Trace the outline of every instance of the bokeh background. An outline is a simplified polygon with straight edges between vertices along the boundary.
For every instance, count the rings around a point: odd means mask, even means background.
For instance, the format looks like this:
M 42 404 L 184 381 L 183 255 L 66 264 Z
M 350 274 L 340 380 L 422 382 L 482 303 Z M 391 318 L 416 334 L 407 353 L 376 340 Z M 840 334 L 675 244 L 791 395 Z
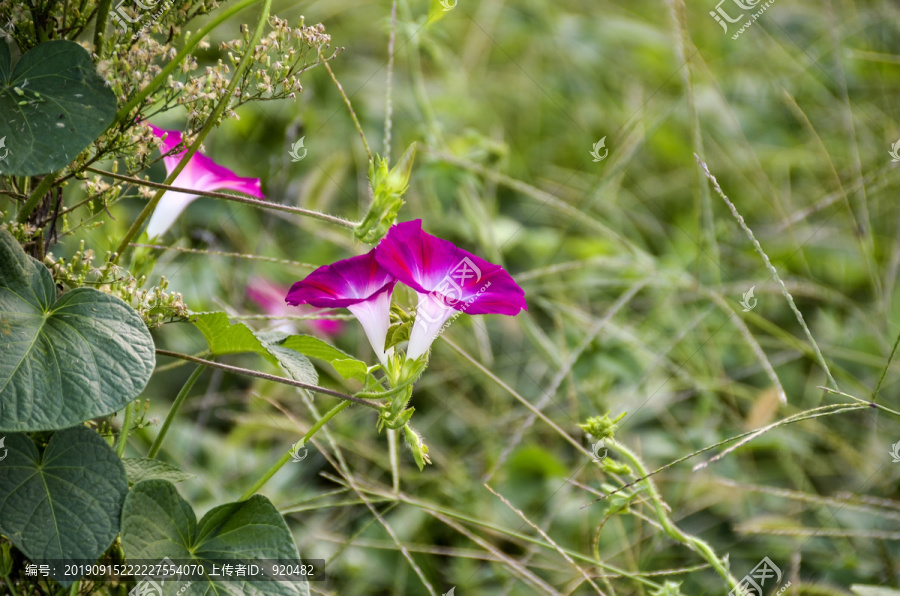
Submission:
M 303 557 L 327 560 L 313 593 L 346 596 L 428 594 L 409 557 L 438 594 L 521 595 L 547 592 L 528 580 L 534 575 L 561 594 L 596 594 L 572 563 L 588 571 L 609 595 L 650 595 L 666 579 L 681 582 L 684 595 L 723 595 L 729 590 L 702 558 L 665 533 L 641 489 L 625 489 L 631 499 L 592 500 L 634 478 L 609 476 L 590 458 L 591 440 L 579 426 L 587 417 L 627 412 L 616 434 L 652 471 L 712 444 L 815 407 L 851 400 L 822 390 L 830 381 L 776 280 L 694 156 L 706 163 L 784 281 L 842 392 L 870 400 L 900 331 L 898 165 L 888 152 L 900 136 L 900 5 L 890 0 L 777 0 L 736 40 L 713 19 L 714 0 L 548 1 L 459 0 L 452 10 L 417 0 L 397 2 L 392 76 L 388 84 L 391 2 L 276 2 L 272 13 L 296 23 L 322 23 L 342 53 L 331 63 L 374 151 L 396 160 L 412 141 L 419 147 L 401 220 L 422 218 L 426 230 L 506 267 L 525 290 L 529 309 L 517 317 L 460 317 L 435 344 L 429 369 L 415 389 L 413 424 L 426 439 L 434 463 L 420 473 L 401 443 L 399 497 L 393 494 L 388 442 L 368 410 L 350 407 L 316 437 L 305 460 L 287 465 L 263 490 L 287 517 Z M 783 571 L 789 594 L 849 595 L 851 584 L 898 586 L 900 497 L 890 449 L 900 438 L 900 420 L 875 408 L 826 416 L 777 427 L 700 471 L 691 470 L 726 446 L 694 456 L 653 476 L 679 528 L 708 542 L 740 578 L 766 556 Z M 306 72 L 298 99 L 247 104 L 205 140 L 205 153 L 244 176 L 261 177 L 267 199 L 359 220 L 368 206 L 367 157 L 340 93 L 322 67 Z M 344 229 L 314 220 L 201 197 L 167 235 L 153 276 L 164 275 L 193 311 L 226 310 L 237 318 L 264 314 L 247 292 L 265 281 L 287 287 L 317 266 L 367 250 Z M 331 405 L 326 395 L 309 400 L 288 387 L 213 371 L 203 374 L 160 454 L 197 477 L 177 486 L 200 514 L 236 498 Z M 163 360 L 147 390 L 151 416 L 163 416 L 192 369 Z M 326 329 L 294 320 L 302 333 L 332 333 L 337 345 L 365 361 L 375 360 L 358 324 L 350 319 Z M 155 332 L 158 347 L 192 353 L 205 348 L 203 338 L 188 324 L 172 323 Z M 111 249 L 144 204 L 133 198 L 115 205 L 104 227 Z M 218 42 L 240 37 L 239 24 L 254 22 L 252 8 L 226 24 L 198 57 L 200 68 L 222 57 Z M 888 366 L 876 401 L 897 408 L 900 363 Z M 125 456 L 143 456 L 158 427 L 136 432 Z M 154 121 L 166 129 L 183 127 L 185 115 L 173 109 Z M 230 363 L 266 369 L 261 358 L 229 356 Z M 354 390 L 323 366 L 322 384 Z M 388 96 L 393 110 L 389 151 L 383 140 Z M 287 153 L 301 136 L 308 154 L 294 163 Z M 545 538 L 489 491 L 485 484 L 509 500 Z M 608 155 L 596 162 L 589 152 L 603 138 Z M 727 0 L 721 5 L 731 16 L 751 14 Z M 752 287 L 756 307 L 746 312 L 740 302 Z M 165 176 L 160 163 L 149 174 L 160 182 Z M 261 330 L 272 321 L 243 318 Z M 395 294 L 408 306 L 415 296 Z

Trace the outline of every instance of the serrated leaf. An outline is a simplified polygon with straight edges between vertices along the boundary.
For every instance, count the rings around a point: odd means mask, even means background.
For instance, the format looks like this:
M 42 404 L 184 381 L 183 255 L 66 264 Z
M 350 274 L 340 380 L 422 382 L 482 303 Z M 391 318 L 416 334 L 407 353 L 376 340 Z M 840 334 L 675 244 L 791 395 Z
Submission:
M 279 364 L 292 379 L 309 384 L 318 384 L 318 375 L 312 363 L 301 353 L 284 344 L 289 335 L 279 332 L 255 332 L 242 323 L 231 323 L 225 313 L 221 312 L 193 313 L 191 319 L 205 337 L 213 354 L 218 355 L 253 352 L 261 355 L 274 364 Z
M 227 504 L 211 509 L 198 523 L 190 505 L 181 498 L 172 484 L 162 480 L 145 480 L 135 485 L 128 494 L 122 509 L 122 543 L 126 558 L 157 560 L 167 558 L 203 562 L 209 570 L 214 561 L 224 559 L 301 559 L 285 520 L 268 499 L 259 494 L 245 501 Z M 191 595 L 224 594 L 310 595 L 306 582 L 286 583 L 271 581 L 223 581 L 210 577 L 203 581 L 193 581 L 183 594 Z M 176 594 L 187 582 L 167 581 L 162 584 L 164 595 Z
M 166 480 L 175 483 L 194 478 L 195 476 L 167 463 L 155 459 L 143 458 L 125 458 L 122 461 L 130 484 L 135 484 L 143 480 L 156 479 Z
M 0 41 L 0 117 L 0 139 L 4 139 L 8 153 L 0 162 L 0 174 L 8 175 L 29 176 L 54 172 L 67 165 L 106 130 L 116 115 L 116 97 L 96 71 L 89 53 L 77 43 L 65 40 L 54 40 L 39 44 L 24 55 L 12 69 L 10 49 L 4 41 Z
M 337 372 L 345 379 L 356 379 L 365 382 L 368 375 L 368 367 L 364 362 L 353 359 L 334 359 L 332 364 Z
M 9 451 L 0 465 L 0 531 L 30 559 L 97 559 L 109 546 L 119 531 L 121 509 L 128 487 L 125 469 L 115 452 L 97 433 L 82 425 L 53 433 L 42 455 L 28 435 L 18 433 L 5 436 L 5 448 Z M 64 581 L 62 565 L 56 565 L 56 579 L 68 586 L 75 579 L 70 576 Z
M 154 345 L 148 330 L 138 314 L 120 299 L 89 288 L 78 288 L 56 299 L 56 288 L 49 270 L 24 252 L 15 239 L 5 230 L 0 230 L 0 385 L 0 431 L 35 431 L 67 428 L 90 419 L 110 414 L 122 408 L 143 390 L 155 365 Z

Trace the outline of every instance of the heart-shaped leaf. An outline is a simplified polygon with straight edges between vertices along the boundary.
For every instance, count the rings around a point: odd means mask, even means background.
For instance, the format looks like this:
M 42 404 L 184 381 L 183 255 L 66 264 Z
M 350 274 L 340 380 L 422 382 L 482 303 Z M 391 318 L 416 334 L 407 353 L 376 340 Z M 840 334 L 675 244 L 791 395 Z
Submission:
M 128 487 L 125 470 L 114 450 L 95 432 L 81 425 L 53 433 L 42 455 L 28 435 L 18 433 L 5 436 L 6 457 L 0 463 L 0 530 L 30 559 L 80 559 L 95 560 L 108 548 L 119 531 L 120 513 Z M 62 575 L 62 565 L 56 565 L 57 571 Z
M 90 288 L 79 288 L 63 295 L 57 301 L 55 284 L 48 269 L 25 253 L 14 238 L 6 230 L 0 230 L 0 377 L 0 431 L 35 431 L 67 428 L 87 420 L 112 413 L 122 408 L 144 388 L 155 364 L 154 344 L 147 328 L 137 313 L 121 300 Z
M 254 495 L 248 500 L 219 506 L 209 511 L 198 523 L 190 505 L 181 498 L 172 484 L 162 480 L 145 480 L 133 486 L 122 507 L 122 545 L 127 559 L 160 560 L 167 557 L 173 560 L 202 562 L 208 570 L 215 561 L 226 559 L 301 559 L 285 520 L 268 499 L 261 495 Z M 184 594 L 195 595 L 218 594 L 237 594 L 310 595 L 306 582 L 286 583 L 271 581 L 221 581 L 215 576 L 201 581 L 194 581 Z M 174 594 L 188 582 L 166 581 L 163 586 L 164 594 Z
M 65 40 L 54 40 L 39 44 L 24 55 L 12 70 L 10 49 L 4 41 L 0 41 L 0 117 L 0 140 L 5 139 L 5 149 L 0 148 L 0 173 L 7 175 L 38 175 L 56 171 L 68 164 L 109 126 L 116 113 L 116 98 L 96 71 L 88 52 L 77 43 Z

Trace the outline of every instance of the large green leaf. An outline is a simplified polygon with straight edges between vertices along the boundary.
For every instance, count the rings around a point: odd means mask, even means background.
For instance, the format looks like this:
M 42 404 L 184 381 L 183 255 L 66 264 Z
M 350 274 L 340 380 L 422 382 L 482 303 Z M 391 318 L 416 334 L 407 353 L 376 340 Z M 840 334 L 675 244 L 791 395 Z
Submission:
M 42 454 L 27 435 L 19 433 L 6 435 L 4 443 L 8 453 L 0 465 L 0 530 L 30 559 L 80 559 L 95 560 L 108 548 L 119 531 L 120 513 L 128 487 L 125 469 L 113 449 L 95 432 L 82 425 L 54 433 Z M 58 573 L 63 574 L 62 565 L 56 565 Z
M 0 140 L 5 139 L 5 149 L 0 149 L 0 156 L 9 151 L 0 162 L 0 175 L 35 175 L 53 172 L 68 164 L 109 126 L 116 113 L 116 98 L 96 71 L 88 52 L 77 43 L 65 40 L 55 40 L 42 43 L 26 53 L 12 70 L 10 50 L 6 43 L 0 39 Z
M 5 230 L 0 230 L 0 374 L 0 431 L 35 431 L 67 428 L 92 418 L 110 414 L 122 408 L 144 388 L 155 364 L 154 344 L 147 328 L 137 313 L 121 300 L 90 288 L 79 288 L 56 298 L 56 288 L 50 272 L 36 260 L 26 255 L 14 238 Z
M 129 493 L 122 509 L 122 545 L 127 559 L 158 560 L 165 558 L 185 563 L 189 560 L 203 563 L 206 569 L 211 569 L 214 561 L 226 559 L 301 559 L 285 520 L 268 499 L 258 494 L 245 501 L 226 504 L 210 510 L 198 523 L 190 505 L 181 498 L 172 484 L 162 480 L 145 480 L 135 485 Z M 308 583 L 285 583 L 270 581 L 221 581 L 213 576 L 201 581 L 194 581 L 183 594 L 190 596 L 212 594 L 242 594 L 309 595 Z M 187 582 L 167 581 L 162 584 L 164 594 L 176 594 Z
M 225 313 L 221 312 L 191 314 L 191 319 L 205 337 L 213 354 L 220 355 L 251 352 L 260 354 L 274 364 L 279 364 L 292 379 L 309 384 L 318 384 L 318 375 L 313 365 L 306 356 L 293 346 L 304 348 L 310 343 L 305 340 L 297 341 L 292 338 L 301 338 L 306 336 L 292 336 L 279 332 L 255 332 L 242 323 L 231 323 Z M 342 357 L 349 357 L 320 340 L 315 340 L 320 342 Z M 318 344 L 314 344 L 317 353 L 331 353 Z

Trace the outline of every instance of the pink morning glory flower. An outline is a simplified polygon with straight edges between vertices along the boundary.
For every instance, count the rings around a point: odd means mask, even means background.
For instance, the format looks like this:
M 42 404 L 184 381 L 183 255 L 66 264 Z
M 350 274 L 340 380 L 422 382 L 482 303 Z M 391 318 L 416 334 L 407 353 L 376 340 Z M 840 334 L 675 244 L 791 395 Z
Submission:
M 265 314 L 276 317 L 294 314 L 293 309 L 285 303 L 284 297 L 287 292 L 287 288 L 260 277 L 251 277 L 247 284 L 246 293 L 248 298 L 259 306 Z M 323 320 L 309 319 L 308 323 L 318 333 L 328 336 L 338 335 L 343 330 L 343 322 L 339 320 L 321 319 Z M 273 321 L 276 325 L 273 329 L 295 335 L 298 331 L 297 326 L 293 320 L 285 319 L 278 319 Z
M 208 157 L 196 152 L 173 182 L 173 186 L 204 191 L 233 190 L 261 199 L 265 198 L 261 191 L 261 179 L 240 177 L 230 170 L 216 163 Z M 151 238 L 164 234 L 188 205 L 196 199 L 198 195 L 173 191 L 165 191 L 150 219 L 147 229 L 147 235 Z M 163 139 L 161 151 L 166 154 L 182 142 L 182 136 L 179 131 L 161 129 L 147 122 L 155 135 Z M 171 173 L 186 152 L 186 149 L 176 154 L 163 158 L 167 173 Z
M 377 263 L 393 277 L 416 291 L 419 296 L 415 324 L 411 332 L 407 353 L 407 358 L 416 359 L 426 353 L 448 319 L 456 313 L 479 314 L 501 314 L 514 316 L 527 307 L 522 289 L 502 267 L 488 262 L 459 248 L 452 243 L 423 232 L 420 220 L 393 225 L 375 250 Z
M 384 349 L 387 331 L 390 325 L 390 312 L 391 296 L 396 280 L 377 264 L 374 249 L 368 253 L 318 268 L 303 280 L 295 283 L 287 294 L 286 303 L 293 305 L 307 304 L 322 308 L 347 308 L 360 322 L 381 363 L 386 364 L 388 355 Z

